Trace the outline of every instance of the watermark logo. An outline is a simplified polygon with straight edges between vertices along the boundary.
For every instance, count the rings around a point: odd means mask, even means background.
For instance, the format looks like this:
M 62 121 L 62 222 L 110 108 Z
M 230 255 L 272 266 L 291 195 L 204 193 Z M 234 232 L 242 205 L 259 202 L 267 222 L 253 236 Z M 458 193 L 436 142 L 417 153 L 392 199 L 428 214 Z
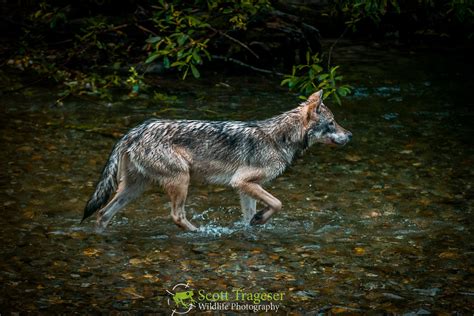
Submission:
M 183 283 L 179 283 L 174 286 L 171 291 L 167 290 L 165 291 L 172 296 L 167 300 L 168 306 L 172 306 L 172 315 L 176 314 L 181 315 L 187 314 L 196 306 L 195 304 L 196 302 L 194 298 L 194 290 L 190 288 L 189 282 L 185 284 Z
M 170 295 L 168 298 L 168 305 L 172 310 L 172 315 L 176 314 L 181 315 L 189 313 L 193 309 L 204 311 L 210 311 L 214 312 L 219 311 L 250 312 L 278 312 L 285 295 L 285 292 L 257 291 L 247 290 L 240 288 L 235 288 L 223 290 L 218 290 L 192 289 L 188 283 L 178 283 L 170 290 L 165 291 Z

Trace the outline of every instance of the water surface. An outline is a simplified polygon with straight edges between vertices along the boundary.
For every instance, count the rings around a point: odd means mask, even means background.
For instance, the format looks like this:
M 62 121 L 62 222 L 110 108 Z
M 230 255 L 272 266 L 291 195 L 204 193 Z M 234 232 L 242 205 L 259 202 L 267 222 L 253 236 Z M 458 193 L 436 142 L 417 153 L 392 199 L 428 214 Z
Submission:
M 340 48 L 335 58 L 356 90 L 340 107 L 327 100 L 339 123 L 354 134 L 353 142 L 341 149 L 315 145 L 286 172 L 266 188 L 283 202 L 284 209 L 265 226 L 249 228 L 241 222 L 238 196 L 232 189 L 213 186 L 192 186 L 187 203 L 188 217 L 202 229 L 196 233 L 181 232 L 170 220 L 168 199 L 157 187 L 115 216 L 105 235 L 95 235 L 92 221 L 79 225 L 83 209 L 116 138 L 129 128 L 149 117 L 234 120 L 259 119 L 278 114 L 299 104 L 297 97 L 279 87 L 278 80 L 261 77 L 229 77 L 219 74 L 201 81 L 188 83 L 162 79 L 162 87 L 177 98 L 165 104 L 147 99 L 117 102 L 110 105 L 78 99 L 67 100 L 62 107 L 53 107 L 54 95 L 46 89 L 29 89 L 26 94 L 3 97 L 1 110 L 2 174 L 0 185 L 1 219 L 0 312 L 117 312 L 124 311 L 171 314 L 167 291 L 178 283 L 189 283 L 194 290 L 227 291 L 239 288 L 251 292 L 284 292 L 279 314 L 296 314 L 385 312 L 411 315 L 427 313 L 471 313 L 474 309 L 472 212 L 473 146 L 472 83 L 470 69 L 457 53 L 419 53 L 383 50 L 353 45 Z

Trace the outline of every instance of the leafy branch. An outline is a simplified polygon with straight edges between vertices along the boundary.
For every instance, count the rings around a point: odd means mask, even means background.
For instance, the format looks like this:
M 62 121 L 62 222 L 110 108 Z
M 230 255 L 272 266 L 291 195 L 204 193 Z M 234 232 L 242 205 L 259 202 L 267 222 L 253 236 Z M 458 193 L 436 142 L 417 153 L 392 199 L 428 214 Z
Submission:
M 291 75 L 286 75 L 284 80 L 282 80 L 281 85 L 288 85 L 289 89 L 301 93 L 304 99 L 316 90 L 324 89 L 324 99 L 331 95 L 339 105 L 341 103 L 341 98 L 351 93 L 351 86 L 338 84 L 343 78 L 343 76 L 336 74 L 339 66 L 331 67 L 328 72 L 324 72 L 321 62 L 317 54 L 311 55 L 309 51 L 306 54 L 306 64 L 302 64 L 293 66 Z

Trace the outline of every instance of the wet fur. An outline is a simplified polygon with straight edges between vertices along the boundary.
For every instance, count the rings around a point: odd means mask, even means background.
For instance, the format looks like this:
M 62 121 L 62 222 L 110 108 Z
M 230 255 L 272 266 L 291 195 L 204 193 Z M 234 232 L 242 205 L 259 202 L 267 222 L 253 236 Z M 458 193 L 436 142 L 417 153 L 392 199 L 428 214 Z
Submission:
M 88 202 L 84 211 L 83 221 L 98 210 L 97 227 L 99 231 L 104 230 L 113 216 L 129 202 L 140 195 L 147 186 L 157 183 L 162 186 L 171 200 L 172 205 L 171 216 L 176 225 L 184 229 L 196 230 L 195 226 L 188 221 L 185 214 L 185 203 L 189 183 L 192 178 L 215 184 L 231 186 L 239 191 L 244 219 L 251 224 L 263 224 L 282 207 L 281 202 L 260 186 L 280 175 L 292 162 L 296 155 L 303 153 L 307 148 L 317 142 L 343 145 L 349 141 L 351 134 L 336 123 L 331 112 L 322 102 L 322 91 L 318 91 L 295 109 L 266 120 L 245 122 L 228 121 L 169 120 L 151 119 L 132 129 L 117 142 L 103 171 L 95 191 Z M 256 201 L 262 202 L 265 206 L 262 211 L 256 212 Z

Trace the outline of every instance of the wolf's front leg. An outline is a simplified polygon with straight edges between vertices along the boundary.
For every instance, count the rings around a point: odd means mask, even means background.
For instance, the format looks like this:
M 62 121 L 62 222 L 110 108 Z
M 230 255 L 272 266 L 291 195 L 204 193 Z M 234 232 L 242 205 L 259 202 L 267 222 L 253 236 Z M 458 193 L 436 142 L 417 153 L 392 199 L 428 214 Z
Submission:
M 282 206 L 281 202 L 276 198 L 266 191 L 258 184 L 254 182 L 246 180 L 246 177 L 239 176 L 241 177 L 235 177 L 235 179 L 232 183 L 232 186 L 236 188 L 241 192 L 249 196 L 262 202 L 268 206 L 255 214 L 252 218 L 250 222 L 251 225 L 263 224 L 266 223 L 273 214 L 281 210 Z
M 248 195 L 242 192 L 240 192 L 240 202 L 244 220 L 245 223 L 249 224 L 251 220 L 254 216 L 256 213 L 256 200 Z

